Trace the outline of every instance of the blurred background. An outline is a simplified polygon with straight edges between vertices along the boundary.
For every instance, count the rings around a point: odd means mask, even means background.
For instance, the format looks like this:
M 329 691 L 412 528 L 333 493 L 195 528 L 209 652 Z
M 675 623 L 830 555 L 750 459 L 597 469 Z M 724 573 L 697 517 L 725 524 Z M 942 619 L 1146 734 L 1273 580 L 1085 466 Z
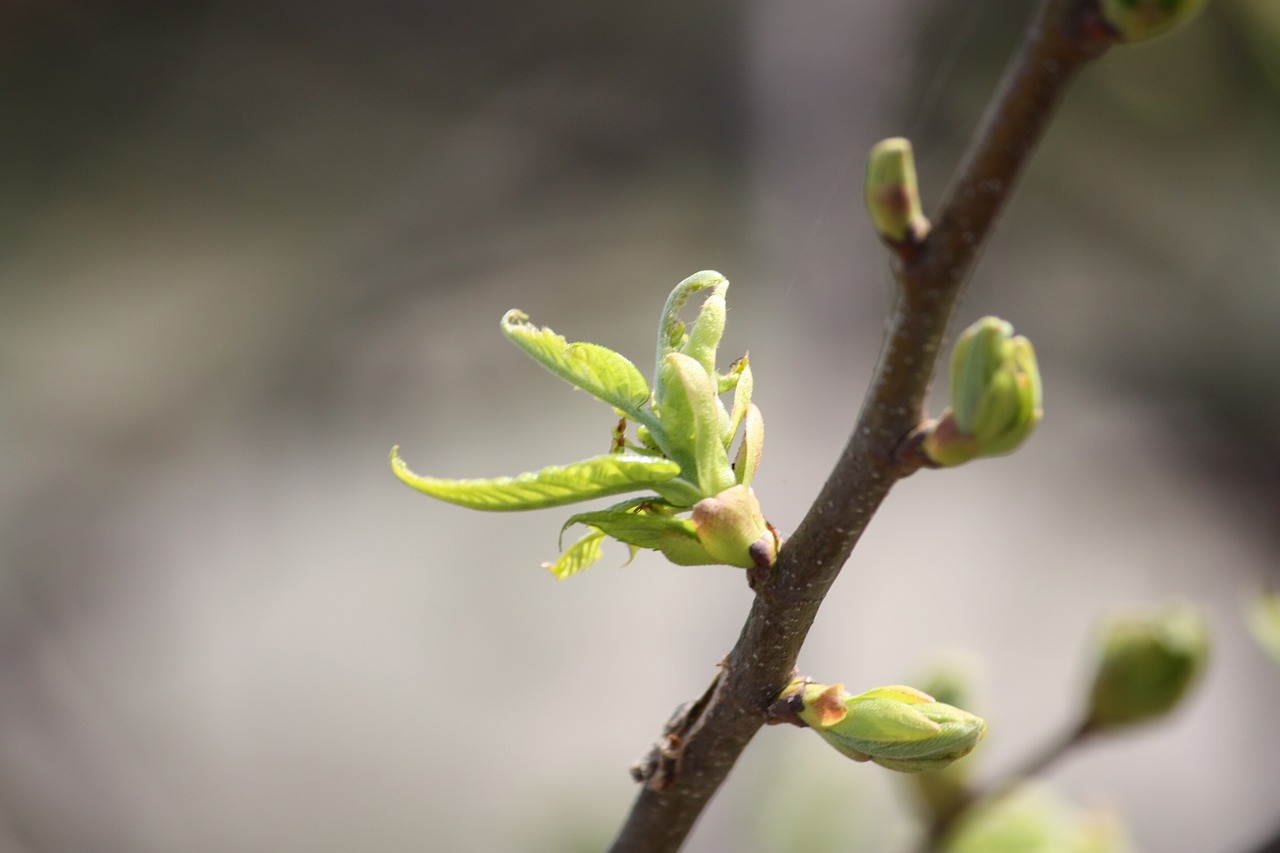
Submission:
M 539 369 L 501 337 L 497 320 L 514 306 L 569 337 L 608 344 L 647 368 L 660 305 L 676 281 L 709 267 L 732 279 L 726 359 L 749 348 L 770 439 L 756 490 L 776 527 L 793 530 L 845 442 L 875 357 L 894 288 L 859 201 L 863 155 L 878 138 L 906 134 L 915 140 L 927 205 L 937 199 L 1026 18 L 1025 1 L 844 3 L 827 0 L 475 3 L 7 0 L 0 11 L 0 851 L 596 851 L 608 842 L 635 794 L 628 772 L 677 704 L 699 695 L 735 638 L 751 597 L 737 570 L 674 567 L 616 546 L 587 574 L 559 583 L 544 570 L 566 511 L 488 516 L 433 502 L 395 482 L 384 461 L 394 442 L 414 469 L 444 477 L 512 474 L 604 451 L 614 422 L 605 409 Z M 1186 597 L 1205 603 L 1216 629 L 1215 660 L 1199 692 L 1172 719 L 1072 752 L 1047 778 L 1079 806 L 1114 810 L 1145 851 L 1252 851 L 1280 824 L 1280 677 L 1241 628 L 1240 604 L 1278 569 L 1280 534 L 1280 14 L 1270 0 L 1217 0 L 1197 24 L 1152 45 L 1113 51 L 1079 79 L 977 269 L 959 321 L 998 312 L 1035 341 L 1047 387 L 1045 424 L 1016 456 L 912 477 L 895 489 L 830 596 L 801 659 L 803 673 L 857 690 L 924 677 L 942 654 L 965 654 L 991 734 L 975 756 L 979 778 L 997 777 L 1070 724 L 1081 705 L 1096 620 L 1116 609 Z M 908 850 L 917 829 L 895 774 L 847 762 L 806 731 L 769 728 L 753 743 L 686 848 L 692 853 Z

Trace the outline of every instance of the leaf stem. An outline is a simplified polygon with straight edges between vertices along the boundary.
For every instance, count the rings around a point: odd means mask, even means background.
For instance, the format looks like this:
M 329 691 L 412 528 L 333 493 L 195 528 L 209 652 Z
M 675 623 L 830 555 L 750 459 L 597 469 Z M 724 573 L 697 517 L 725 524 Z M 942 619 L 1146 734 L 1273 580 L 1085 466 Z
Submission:
M 736 644 L 724 663 L 715 700 L 707 703 L 679 746 L 678 775 L 645 783 L 610 850 L 614 853 L 675 853 L 751 738 L 766 721 L 767 709 L 791 678 L 802 645 L 825 596 L 892 484 L 915 470 L 917 464 L 904 461 L 899 449 L 921 420 L 924 400 L 960 292 L 1021 172 L 1075 71 L 1103 51 L 1113 38 L 1097 25 L 1096 0 L 1042 0 L 943 202 L 927 237 L 894 253 L 893 269 L 901 290 L 868 392 L 851 436 L 834 469 L 801 524 L 779 553 L 774 578 L 760 587 Z

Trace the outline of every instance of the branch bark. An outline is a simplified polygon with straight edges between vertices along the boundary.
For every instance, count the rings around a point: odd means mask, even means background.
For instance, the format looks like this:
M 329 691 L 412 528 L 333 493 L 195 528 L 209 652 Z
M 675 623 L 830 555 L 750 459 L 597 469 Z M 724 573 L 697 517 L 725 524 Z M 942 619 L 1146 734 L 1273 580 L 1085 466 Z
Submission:
M 670 772 L 648 776 L 610 853 L 675 853 L 756 732 L 767 722 L 767 708 L 791 678 L 801 648 L 821 604 L 864 530 L 895 482 L 917 468 L 899 450 L 922 418 L 924 401 L 949 322 L 963 286 L 1021 172 L 1075 72 L 1115 40 L 1098 19 L 1095 0 L 1042 0 L 940 207 L 933 227 L 921 242 L 898 250 L 892 262 L 900 293 L 871 383 L 852 435 L 814 504 L 779 554 L 773 577 L 761 584 L 737 642 L 726 659 L 714 690 L 696 704 L 697 720 L 682 719 L 679 739 L 670 734 L 662 752 Z

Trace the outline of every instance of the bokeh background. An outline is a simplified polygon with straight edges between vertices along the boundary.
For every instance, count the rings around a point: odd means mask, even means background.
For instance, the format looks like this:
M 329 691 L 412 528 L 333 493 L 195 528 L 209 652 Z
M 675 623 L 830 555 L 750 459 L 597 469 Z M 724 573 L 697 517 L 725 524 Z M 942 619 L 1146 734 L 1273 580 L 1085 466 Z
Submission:
M 843 445 L 872 365 L 894 289 L 858 201 L 864 152 L 878 138 L 914 138 L 927 202 L 937 199 L 1028 12 L 1021 0 L 847 3 L 822 0 L 478 3 L 8 0 L 0 9 L 0 851 L 114 853 L 346 851 L 595 851 L 606 845 L 635 792 L 627 772 L 677 704 L 700 694 L 735 637 L 751 596 L 737 571 L 679 568 L 617 548 L 587 574 L 559 583 L 542 570 L 565 512 L 488 516 L 432 502 L 395 482 L 384 459 L 395 442 L 415 469 L 443 476 L 506 475 L 603 451 L 614 422 L 606 410 L 542 371 L 502 339 L 496 321 L 512 306 L 574 339 L 596 340 L 648 365 L 657 313 L 670 286 L 696 269 L 718 268 L 732 279 L 726 355 L 749 349 L 770 437 L 757 489 L 774 524 L 793 530 Z M 1257 848 L 1280 824 L 1280 678 L 1241 628 L 1240 603 L 1277 571 L 1280 537 L 1280 17 L 1272 0 L 1217 0 L 1197 24 L 1153 45 L 1114 51 L 1082 75 L 1027 175 L 969 288 L 960 321 L 998 312 L 1035 340 L 1047 384 L 1047 419 L 1027 448 L 1008 458 L 913 477 L 896 488 L 831 595 L 800 661 L 804 673 L 858 689 L 923 678 L 943 653 L 966 656 L 990 730 L 975 772 L 993 778 L 1054 736 L 1078 713 L 1095 622 L 1114 609 L 1186 597 L 1205 603 L 1217 632 L 1214 664 L 1193 700 L 1171 720 L 1073 752 L 1047 778 L 1076 803 L 1116 811 L 1142 850 L 1236 853 Z M 754 742 L 687 847 L 690 853 L 908 850 L 916 831 L 910 804 L 893 773 L 846 762 L 805 731 L 770 728 Z

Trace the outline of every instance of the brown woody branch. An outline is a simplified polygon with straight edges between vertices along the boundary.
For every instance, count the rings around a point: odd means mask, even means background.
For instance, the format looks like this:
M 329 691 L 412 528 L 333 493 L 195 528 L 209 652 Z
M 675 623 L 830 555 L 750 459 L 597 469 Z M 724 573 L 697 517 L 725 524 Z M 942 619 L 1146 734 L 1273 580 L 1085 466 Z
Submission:
M 751 738 L 766 721 L 770 704 L 791 678 L 801 648 L 821 604 L 865 528 L 895 482 L 918 467 L 900 450 L 922 418 L 923 405 L 948 325 L 963 286 L 1019 176 L 1075 72 L 1114 41 L 1111 32 L 1097 20 L 1096 0 L 1042 0 L 940 208 L 931 231 L 917 244 L 897 247 L 892 266 L 901 290 L 878 363 L 854 430 L 828 480 L 799 527 L 781 549 L 772 579 L 756 585 L 758 593 L 735 646 L 726 659 L 713 689 L 670 724 L 659 754 L 641 765 L 663 771 L 650 773 L 610 850 L 614 853 L 675 853 Z

